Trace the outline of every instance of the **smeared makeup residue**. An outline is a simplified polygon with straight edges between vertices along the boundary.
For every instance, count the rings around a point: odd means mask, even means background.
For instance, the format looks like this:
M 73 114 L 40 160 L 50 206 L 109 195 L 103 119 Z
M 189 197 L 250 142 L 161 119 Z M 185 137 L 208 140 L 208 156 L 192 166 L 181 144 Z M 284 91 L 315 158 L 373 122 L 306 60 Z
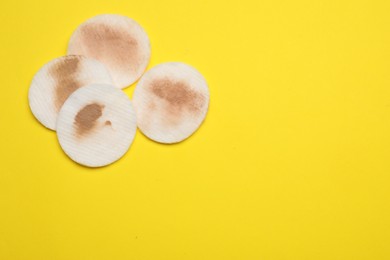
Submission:
M 77 114 L 75 118 L 74 124 L 76 128 L 76 132 L 79 138 L 89 133 L 95 128 L 97 119 L 98 119 L 102 116 L 102 112 L 105 106 L 97 103 L 93 103 L 88 105 L 87 105 L 80 110 Z
M 168 112 L 172 115 L 177 116 L 181 115 L 183 110 L 187 110 L 191 112 L 196 114 L 204 106 L 205 98 L 203 95 L 198 92 L 193 90 L 189 85 L 189 84 L 183 81 L 176 81 L 166 78 L 155 80 L 151 83 L 151 90 L 154 95 L 159 98 L 165 100 L 169 108 Z
M 83 84 L 77 80 L 77 76 L 79 72 L 80 58 L 76 56 L 68 56 L 63 60 L 57 63 L 49 69 L 49 75 L 51 75 L 56 82 L 55 91 L 55 99 L 54 101 L 57 111 L 59 111 L 63 104 L 70 95 Z
M 139 48 L 137 40 L 124 28 L 122 29 L 102 23 L 89 23 L 82 27 L 82 42 L 88 52 L 88 55 L 116 67 L 117 69 L 124 68 L 126 69 L 137 70 L 139 61 Z
M 149 101 L 148 108 L 150 110 L 155 110 L 156 109 L 156 105 L 152 100 L 150 103 Z

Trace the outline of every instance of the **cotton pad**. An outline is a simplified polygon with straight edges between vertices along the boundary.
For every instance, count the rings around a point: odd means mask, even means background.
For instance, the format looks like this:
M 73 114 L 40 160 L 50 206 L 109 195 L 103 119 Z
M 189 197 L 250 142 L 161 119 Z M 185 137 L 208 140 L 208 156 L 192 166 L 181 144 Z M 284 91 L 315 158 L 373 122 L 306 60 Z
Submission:
M 108 68 L 113 78 L 115 87 L 124 88 L 130 85 L 140 78 L 149 63 L 151 51 L 149 38 L 141 26 L 136 22 L 128 17 L 117 15 L 110 15 L 106 14 L 97 16 L 90 19 L 85 22 L 78 27 L 71 37 L 68 48 L 68 54 L 76 54 L 94 58 L 105 64 Z
M 58 113 L 69 95 L 82 86 L 94 83 L 112 84 L 111 76 L 105 66 L 98 61 L 80 56 L 65 56 L 51 61 L 42 67 L 33 78 L 29 91 L 29 104 L 32 112 L 37 119 L 46 127 L 53 130 L 56 130 L 56 121 Z
M 80 164 L 91 167 L 98 167 L 110 164 L 121 158 L 129 148 L 134 138 L 136 131 L 136 116 L 131 103 L 129 99 L 124 92 L 111 85 L 101 85 L 94 84 L 81 88 L 73 93 L 64 104 L 59 114 L 57 121 L 57 134 L 59 142 L 63 150 L 71 159 Z
M 137 85 L 133 97 L 133 102 L 137 117 L 137 124 L 142 133 L 151 139 L 161 143 L 177 143 L 187 138 L 197 130 L 205 118 L 208 109 L 209 99 L 209 92 L 206 81 L 198 71 L 188 65 L 181 63 L 164 63 L 153 68 L 146 73 L 141 79 Z

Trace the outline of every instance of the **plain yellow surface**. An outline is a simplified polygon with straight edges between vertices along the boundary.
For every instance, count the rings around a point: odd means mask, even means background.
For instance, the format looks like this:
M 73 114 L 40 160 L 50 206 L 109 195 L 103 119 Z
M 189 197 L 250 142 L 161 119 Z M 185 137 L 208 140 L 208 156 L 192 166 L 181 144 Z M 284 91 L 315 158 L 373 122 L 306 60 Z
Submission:
M 262 260 L 297 259 L 384 260 L 390 257 L 390 2 L 367 0 L 279 1 L 139 0 L 68 0 L 2 1 L 0 5 L 0 59 L 0 114 L 1 159 L 0 178 L 0 260 L 58 260 L 119 260 L 123 259 L 146 260 Z M 114 165 L 100 169 L 88 169 L 74 163 L 61 151 L 54 132 L 47 130 L 36 121 L 29 111 L 27 93 L 32 77 L 44 63 L 65 54 L 68 40 L 75 28 L 86 19 L 101 13 L 118 13 L 134 18 L 145 28 L 152 42 L 152 58 L 150 67 L 166 61 L 181 61 L 193 65 L 204 75 L 210 85 L 211 103 L 207 121 L 193 137 L 179 145 L 163 145 L 152 142 L 138 132 L 130 152 Z M 124 91 L 131 97 L 134 85 Z

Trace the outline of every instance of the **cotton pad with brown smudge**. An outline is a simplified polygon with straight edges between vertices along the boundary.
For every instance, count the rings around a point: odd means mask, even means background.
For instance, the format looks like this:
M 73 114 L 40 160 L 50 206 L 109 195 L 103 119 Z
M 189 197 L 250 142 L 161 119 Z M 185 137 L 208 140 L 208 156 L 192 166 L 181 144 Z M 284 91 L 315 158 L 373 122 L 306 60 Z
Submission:
M 131 102 L 125 93 L 111 85 L 95 85 L 93 84 L 76 90 L 67 100 L 62 107 L 57 120 L 57 136 L 60 144 L 65 153 L 73 160 L 79 164 L 91 167 L 101 167 L 113 163 L 122 157 L 127 151 L 133 141 L 136 131 L 136 116 Z
M 110 74 L 103 64 L 95 60 L 81 56 L 66 56 L 52 60 L 41 68 L 34 77 L 29 90 L 29 103 L 31 110 L 34 115 L 43 125 L 52 130 L 56 130 L 56 118 L 63 104 L 66 100 L 73 92 L 81 87 L 94 83 L 112 84 L 112 80 Z
M 187 138 L 197 130 L 206 117 L 209 101 L 209 92 L 207 84 L 202 75 L 195 69 L 183 63 L 165 63 L 157 66 L 148 71 L 141 79 L 137 85 L 133 97 L 133 102 L 137 116 L 137 124 L 142 133 L 151 139 L 163 143 L 177 143 Z
M 107 14 L 94 17 L 81 24 L 73 34 L 69 43 L 68 50 L 68 54 L 73 54 L 84 55 L 99 60 L 107 66 L 113 78 L 115 85 L 119 88 L 124 88 L 130 85 L 140 78 L 144 72 L 150 60 L 150 44 L 148 36 L 139 24 L 133 20 L 127 17 L 118 15 L 109 15 Z

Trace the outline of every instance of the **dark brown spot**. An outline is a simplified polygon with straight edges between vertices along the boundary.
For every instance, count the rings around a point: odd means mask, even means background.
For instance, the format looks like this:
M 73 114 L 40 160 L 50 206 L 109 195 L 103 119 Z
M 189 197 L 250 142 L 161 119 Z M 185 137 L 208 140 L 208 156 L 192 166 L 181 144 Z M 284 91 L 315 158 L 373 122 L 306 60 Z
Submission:
M 89 56 L 107 63 L 112 66 L 128 69 L 129 65 L 134 72 L 138 69 L 139 56 L 138 43 L 136 39 L 130 34 L 128 30 L 115 27 L 102 23 L 90 23 L 82 27 L 81 40 L 84 45 L 85 46 Z
M 52 67 L 50 68 L 49 73 L 53 78 L 56 82 L 55 93 L 55 105 L 58 112 L 63 104 L 70 95 L 83 84 L 77 80 L 77 76 L 79 69 L 80 61 L 79 57 L 75 56 L 69 56 L 62 61 L 57 63 Z
M 105 122 L 105 125 L 108 126 L 112 126 L 111 120 L 110 122 L 109 120 Z
M 80 137 L 91 132 L 94 128 L 96 126 L 96 122 L 102 115 L 102 113 L 104 106 L 96 103 L 92 103 L 92 104 L 87 105 L 80 110 L 77 114 L 75 118 L 74 124 L 76 128 L 77 135 Z
M 165 78 L 153 81 L 151 85 L 151 90 L 153 94 L 157 97 L 166 101 L 169 106 L 170 113 L 179 114 L 185 109 L 191 112 L 197 113 L 204 105 L 205 97 L 198 92 L 193 90 L 186 82 L 182 81 L 176 81 Z

